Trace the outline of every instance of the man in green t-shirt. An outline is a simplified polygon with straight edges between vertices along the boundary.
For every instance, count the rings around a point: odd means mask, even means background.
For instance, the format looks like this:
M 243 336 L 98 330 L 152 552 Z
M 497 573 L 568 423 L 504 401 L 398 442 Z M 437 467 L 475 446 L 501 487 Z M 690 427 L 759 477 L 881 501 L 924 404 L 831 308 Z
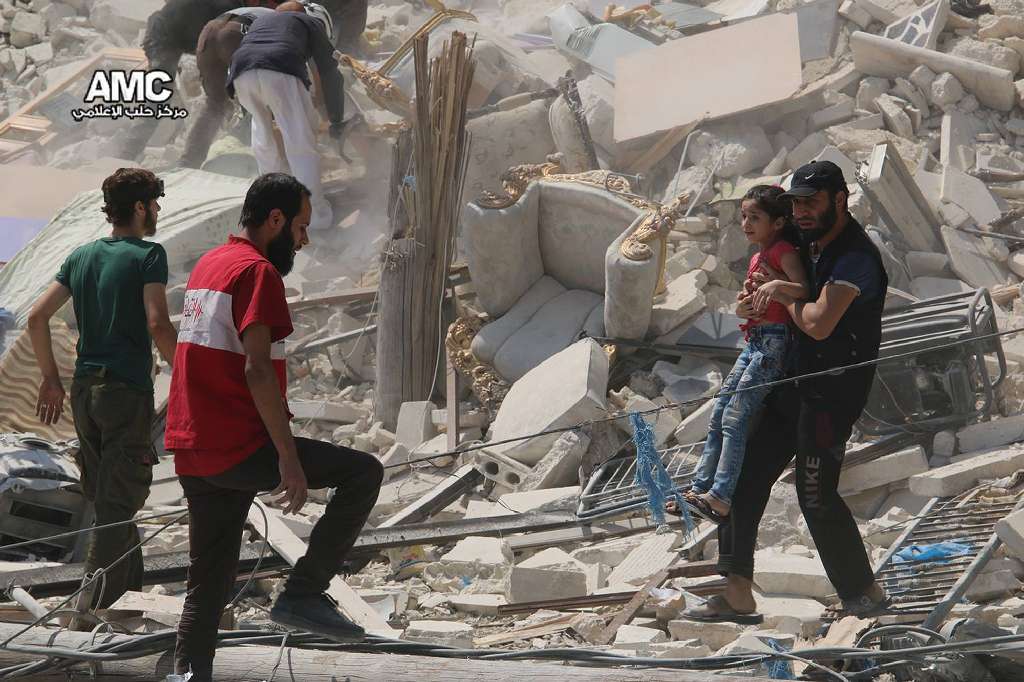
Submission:
M 142 239 L 154 235 L 164 185 L 151 171 L 135 168 L 121 168 L 103 181 L 104 213 L 113 227 L 110 235 L 79 247 L 65 260 L 54 281 L 36 303 L 28 319 L 28 330 L 42 375 L 36 412 L 45 424 L 55 423 L 62 413 L 65 393 L 52 348 L 49 320 L 71 297 L 79 331 L 76 367 L 71 389 L 73 419 L 80 444 L 77 457 L 84 495 L 94 503 L 96 526 L 132 520 L 145 503 L 152 480 L 152 465 L 156 463 L 151 431 L 154 412 L 151 338 L 168 365 L 172 362 L 177 334 L 169 319 L 165 291 L 168 275 L 167 255 L 162 245 Z M 79 605 L 85 608 L 106 608 L 128 590 L 141 590 L 143 573 L 142 552 L 137 547 L 128 558 L 109 570 Z M 86 563 L 87 574 L 107 567 L 138 544 L 138 529 L 133 522 L 93 532 Z

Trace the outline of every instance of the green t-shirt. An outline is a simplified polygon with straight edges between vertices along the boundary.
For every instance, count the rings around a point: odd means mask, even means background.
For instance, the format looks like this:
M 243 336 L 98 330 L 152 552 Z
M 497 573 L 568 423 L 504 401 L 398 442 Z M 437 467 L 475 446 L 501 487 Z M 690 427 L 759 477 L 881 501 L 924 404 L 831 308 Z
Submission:
M 78 248 L 66 259 L 56 277 L 57 281 L 71 290 L 80 335 L 77 346 L 76 378 L 94 369 L 105 368 L 109 376 L 152 392 L 152 348 L 143 299 L 143 287 L 150 283 L 167 284 L 168 268 L 166 253 L 162 245 L 136 238 L 110 238 L 97 240 Z

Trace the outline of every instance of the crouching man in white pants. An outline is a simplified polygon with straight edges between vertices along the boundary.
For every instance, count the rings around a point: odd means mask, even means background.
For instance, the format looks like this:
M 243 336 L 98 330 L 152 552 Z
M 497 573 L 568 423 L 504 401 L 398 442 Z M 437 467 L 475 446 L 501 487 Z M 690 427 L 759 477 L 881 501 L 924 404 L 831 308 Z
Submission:
M 327 10 L 315 3 L 286 2 L 281 4 L 276 12 L 260 16 L 252 23 L 233 57 L 229 71 L 227 89 L 252 116 L 252 147 L 260 174 L 277 172 L 290 173 L 311 191 L 312 214 L 310 228 L 324 230 L 334 226 L 332 211 L 323 193 L 321 174 L 321 160 L 316 141 L 318 116 L 309 91 L 310 81 L 306 64 L 311 58 L 318 70 L 330 123 L 330 136 L 336 140 L 341 136 L 343 112 L 343 80 L 333 57 L 333 25 Z M 272 122 L 277 124 L 283 138 L 285 150 L 282 155 L 273 134 Z

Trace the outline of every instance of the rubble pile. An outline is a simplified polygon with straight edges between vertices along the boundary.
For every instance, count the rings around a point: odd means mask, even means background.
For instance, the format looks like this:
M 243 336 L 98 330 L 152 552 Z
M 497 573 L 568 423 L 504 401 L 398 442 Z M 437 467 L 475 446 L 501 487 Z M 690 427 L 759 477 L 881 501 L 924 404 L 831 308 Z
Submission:
M 352 561 L 352 604 L 370 606 L 377 631 L 418 642 L 467 648 L 596 648 L 625 655 L 683 658 L 853 644 L 870 623 L 835 619 L 827 609 L 839 601 L 821 565 L 788 473 L 775 485 L 759 530 L 754 580 L 761 625 L 693 622 L 679 615 L 724 587 L 714 567 L 719 542 L 710 523 L 656 527 L 627 467 L 636 449 L 628 413 L 644 412 L 677 481 L 698 459 L 714 396 L 732 364 L 704 323 L 733 331 L 731 313 L 752 251 L 740 227 L 740 199 L 753 184 L 787 184 L 792 171 L 812 159 L 829 159 L 844 169 L 851 211 L 882 252 L 890 285 L 889 310 L 927 299 L 987 289 L 988 332 L 1023 327 L 1024 211 L 1024 3 L 996 0 L 984 6 L 946 0 L 776 0 L 607 4 L 589 0 L 463 0 L 447 6 L 475 14 L 440 22 L 431 44 L 452 30 L 479 32 L 464 217 L 453 276 L 455 330 L 467 319 L 465 340 L 448 333 L 449 365 L 463 373 L 453 395 L 441 358 L 435 394 L 402 404 L 395 424 L 380 418 L 375 389 L 379 256 L 387 241 L 387 194 L 378 156 L 346 162 L 325 150 L 341 223 L 299 253 L 287 284 L 295 331 L 288 341 L 288 396 L 294 433 L 376 454 L 388 469 L 366 534 L 402 525 L 459 522 L 459 538 L 390 546 Z M 854 513 L 874 566 L 893 568 L 922 517 L 933 525 L 929 543 L 958 542 L 972 523 L 1003 544 L 954 567 L 973 576 L 940 621 L 964 617 L 1023 634 L 1024 516 L 1017 510 L 1024 466 L 1024 339 L 1007 336 L 964 361 L 965 371 L 988 373 L 963 403 L 953 389 L 962 358 L 917 365 L 895 380 L 900 391 L 941 385 L 942 399 L 919 410 L 946 420 L 863 423 L 851 441 L 839 489 Z M 84 61 L 110 47 L 137 48 L 157 0 L 0 0 L 0 121 L 81 70 Z M 372 3 L 361 50 L 375 69 L 432 17 L 436 2 Z M 183 577 L 127 595 L 104 616 L 142 632 L 175 626 L 184 594 Z M 34 147 L 11 163 L 64 169 L 109 155 L 110 122 L 92 121 L 54 146 Z M 197 172 L 178 170 L 186 122 L 160 131 L 141 163 L 159 173 L 240 174 L 214 165 Z M 260 576 L 235 607 L 234 628 L 271 627 L 265 610 L 283 580 Z M 348 95 L 388 147 L 386 124 L 397 119 L 365 80 L 345 70 Z M 184 507 L 169 455 L 156 468 L 147 514 Z M 172 254 L 170 314 L 179 314 L 187 271 L 200 253 L 194 243 Z M 323 490 L 294 518 L 267 508 L 298 539 L 306 538 L 332 492 Z M 197 108 L 201 96 L 193 58 L 184 56 L 178 78 L 183 106 Z M 186 526 L 174 526 L 144 548 L 147 555 L 188 551 Z M 574 519 L 552 530 L 495 530 L 498 523 L 544 516 Z M 179 233 L 216 242 L 233 226 L 202 217 Z M 32 245 L 7 270 L 55 271 L 44 250 Z M 27 311 L 4 300 L 28 295 L 0 271 L 0 301 L 22 322 Z M 651 239 L 630 242 L 644 257 L 627 256 L 630 231 L 647 219 L 660 222 Z M 66 561 L 72 553 L 30 547 L 11 559 Z M 882 582 L 893 597 L 923 587 L 904 576 Z M 411 64 L 403 61 L 387 75 L 393 84 L 412 89 Z M 3 455 L 40 451 L 38 445 L 8 439 L 0 445 Z M 256 551 L 265 529 L 254 520 L 243 547 Z M 632 297 L 648 283 L 658 288 L 652 302 Z M 935 510 L 967 516 L 943 525 Z M 867 411 L 893 408 L 880 397 Z M 248 154 L 242 141 L 229 153 Z

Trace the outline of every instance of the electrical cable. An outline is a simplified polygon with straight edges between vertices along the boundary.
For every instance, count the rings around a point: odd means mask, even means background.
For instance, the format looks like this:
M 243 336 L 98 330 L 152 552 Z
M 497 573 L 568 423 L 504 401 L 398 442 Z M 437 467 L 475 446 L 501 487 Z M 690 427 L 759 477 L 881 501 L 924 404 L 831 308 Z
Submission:
M 885 362 L 909 358 L 922 354 L 1024 332 L 1024 326 L 1012 329 L 963 339 L 922 349 L 850 364 L 762 383 L 718 392 L 711 396 L 686 400 L 635 412 L 640 415 L 658 414 L 663 411 L 703 403 L 707 400 L 765 388 L 771 388 L 830 375 L 836 375 L 848 370 L 865 368 Z M 630 412 L 603 418 L 582 421 L 573 426 L 554 428 L 525 435 L 487 442 L 458 450 L 453 450 L 404 462 L 384 466 L 385 470 L 445 457 L 450 457 L 466 452 L 527 440 L 538 437 L 575 431 L 585 427 L 600 423 L 613 422 L 630 417 Z

